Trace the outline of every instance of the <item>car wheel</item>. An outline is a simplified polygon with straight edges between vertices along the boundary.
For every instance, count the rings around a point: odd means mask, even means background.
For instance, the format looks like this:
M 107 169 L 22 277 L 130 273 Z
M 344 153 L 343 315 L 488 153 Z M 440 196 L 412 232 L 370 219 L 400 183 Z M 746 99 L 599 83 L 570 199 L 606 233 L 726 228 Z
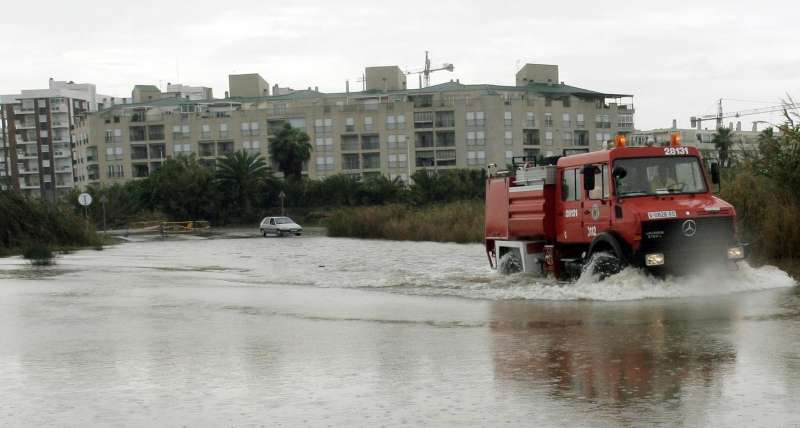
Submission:
M 263 237 L 266 237 L 267 235 L 266 230 L 262 229 L 261 232 Z

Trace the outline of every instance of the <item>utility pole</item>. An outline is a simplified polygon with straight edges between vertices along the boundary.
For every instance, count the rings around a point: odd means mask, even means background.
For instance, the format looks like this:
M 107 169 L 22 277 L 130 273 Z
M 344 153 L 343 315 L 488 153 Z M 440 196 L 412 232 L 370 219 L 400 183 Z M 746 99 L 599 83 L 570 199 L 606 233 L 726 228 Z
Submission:
M 101 207 L 102 205 L 103 226 L 103 231 L 105 234 L 107 229 L 106 226 L 106 205 L 108 201 L 108 197 L 104 194 L 100 197 Z
M 723 112 L 722 99 L 721 97 L 718 101 L 718 105 L 717 120 L 716 118 L 717 124 L 717 130 L 721 129 L 723 126 Z

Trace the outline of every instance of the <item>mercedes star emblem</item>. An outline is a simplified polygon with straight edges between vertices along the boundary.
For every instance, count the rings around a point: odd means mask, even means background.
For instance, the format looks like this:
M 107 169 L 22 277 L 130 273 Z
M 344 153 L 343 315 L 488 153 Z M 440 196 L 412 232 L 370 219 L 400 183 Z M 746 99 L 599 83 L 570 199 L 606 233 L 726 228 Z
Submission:
M 682 230 L 683 234 L 687 237 L 691 237 L 695 235 L 697 230 L 696 222 L 695 221 L 690 219 L 691 220 L 686 220 L 682 225 Z

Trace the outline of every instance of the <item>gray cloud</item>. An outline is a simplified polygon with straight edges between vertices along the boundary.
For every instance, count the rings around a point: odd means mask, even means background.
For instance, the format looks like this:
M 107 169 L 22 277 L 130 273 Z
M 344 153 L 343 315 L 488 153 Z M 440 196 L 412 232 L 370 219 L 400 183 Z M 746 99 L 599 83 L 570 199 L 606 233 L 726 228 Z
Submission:
M 318 85 L 322 91 L 343 91 L 345 80 L 360 77 L 364 66 L 396 64 L 404 68 L 420 68 L 425 50 L 431 50 L 434 63 L 453 62 L 457 72 L 434 74 L 434 82 L 460 77 L 462 82 L 512 84 L 518 62 L 559 63 L 562 79 L 573 85 L 603 91 L 635 94 L 638 128 L 668 126 L 673 117 L 688 126 L 688 116 L 712 112 L 719 97 L 777 101 L 787 93 L 797 95 L 800 88 L 800 52 L 795 46 L 799 36 L 800 9 L 791 1 L 741 2 L 642 2 L 418 1 L 388 4 L 362 1 L 241 1 L 225 3 L 203 0 L 189 3 L 152 1 L 116 2 L 87 1 L 51 3 L 15 2 L 8 4 L 0 21 L 5 34 L 14 34 L 13 43 L 0 43 L 0 54 L 12 65 L 0 68 L 0 94 L 45 86 L 47 78 L 94 82 L 100 92 L 125 97 L 136 83 L 164 84 L 169 81 L 212 86 L 218 96 L 226 90 L 228 72 L 259 72 L 272 83 L 299 88 Z M 730 109 L 754 108 L 760 105 L 730 102 Z

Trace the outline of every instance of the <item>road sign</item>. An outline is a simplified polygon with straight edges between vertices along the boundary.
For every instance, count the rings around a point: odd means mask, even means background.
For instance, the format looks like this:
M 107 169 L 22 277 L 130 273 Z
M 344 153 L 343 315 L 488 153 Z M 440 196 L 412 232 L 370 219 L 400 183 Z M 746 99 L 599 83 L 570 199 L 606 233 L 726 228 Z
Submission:
M 90 194 L 86 193 L 81 193 L 78 198 L 78 200 L 79 204 L 85 207 L 90 205 L 92 202 L 92 198 Z

